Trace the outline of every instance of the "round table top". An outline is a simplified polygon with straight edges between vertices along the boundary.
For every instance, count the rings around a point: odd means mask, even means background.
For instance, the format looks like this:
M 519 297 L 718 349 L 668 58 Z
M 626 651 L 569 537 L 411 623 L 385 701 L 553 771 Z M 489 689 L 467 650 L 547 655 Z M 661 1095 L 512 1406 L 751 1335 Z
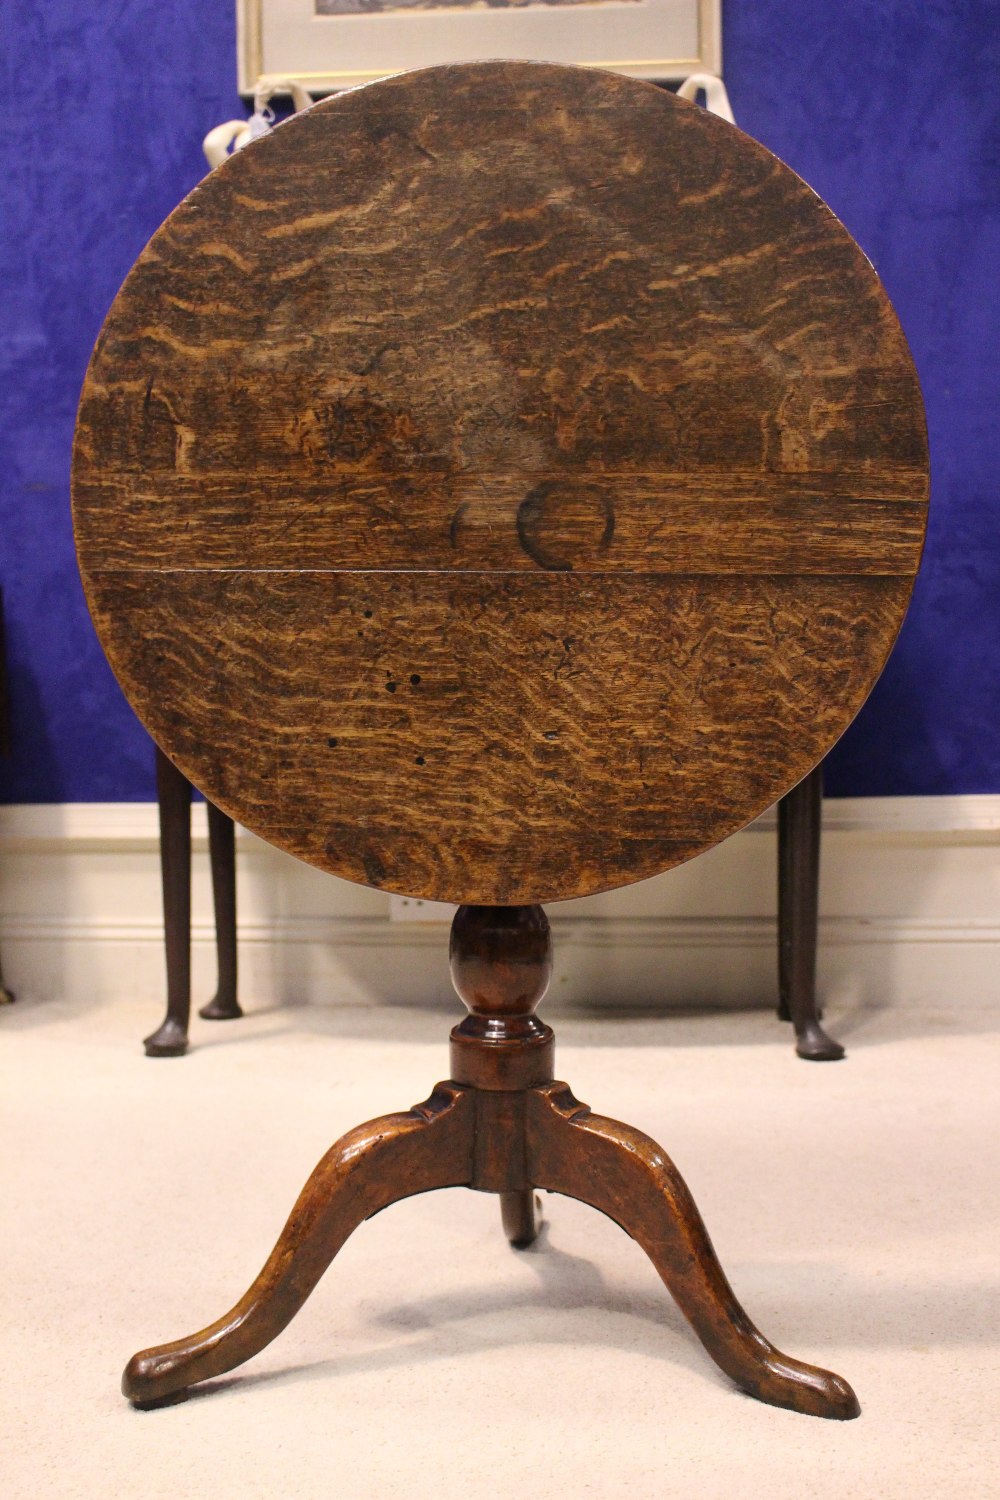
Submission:
M 418 897 L 495 904 L 556 900 L 622 885 L 679 863 L 741 827 L 789 790 L 830 748 L 870 692 L 902 621 L 922 547 L 927 494 L 927 444 L 918 383 L 900 327 L 869 262 L 821 199 L 768 151 L 726 123 L 654 86 L 608 73 L 531 63 L 481 63 L 420 70 L 327 99 L 224 163 L 177 208 L 145 249 L 110 310 L 82 391 L 74 464 L 74 512 L 81 569 L 98 633 L 127 696 L 162 748 L 215 803 L 269 841 L 350 880 Z

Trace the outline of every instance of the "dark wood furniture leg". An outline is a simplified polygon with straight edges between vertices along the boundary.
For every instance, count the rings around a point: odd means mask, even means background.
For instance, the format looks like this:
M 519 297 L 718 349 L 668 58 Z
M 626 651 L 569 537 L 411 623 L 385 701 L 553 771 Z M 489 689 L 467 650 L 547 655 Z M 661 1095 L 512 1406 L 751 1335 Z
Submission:
M 235 826 L 233 820 L 206 799 L 207 808 L 218 970 L 218 985 L 215 997 L 198 1011 L 202 1019 L 223 1020 L 239 1018 L 243 1013 L 237 998 L 236 880 L 235 871 Z
M 424 1103 L 406 1112 L 384 1116 L 349 1132 L 323 1157 L 306 1184 L 269 1259 L 248 1291 L 230 1312 L 192 1337 L 138 1353 L 129 1363 L 123 1378 L 123 1393 L 139 1405 L 151 1403 L 238 1366 L 269 1344 L 295 1315 L 354 1228 L 395 1201 L 430 1189 L 467 1183 L 471 1172 L 474 1114 L 470 1092 L 443 1084 Z
M 502 1224 L 504 1232 L 512 1247 L 518 1249 L 528 1248 L 537 1238 L 540 1225 L 540 1217 L 536 1198 L 533 1189 L 500 1193 Z
M 778 802 L 778 864 L 779 1017 L 794 1024 L 797 1055 L 806 1060 L 840 1060 L 846 1050 L 823 1030 L 816 994 L 816 966 L 818 923 L 818 900 L 823 778 L 819 765 Z
M 191 849 L 190 811 L 192 787 L 189 781 L 157 746 L 156 763 L 167 983 L 167 1009 L 163 1023 L 143 1041 L 146 1055 L 158 1057 L 182 1055 L 187 1050 L 190 1003 Z
M 143 1042 L 148 1056 L 181 1056 L 187 1049 L 190 1012 L 191 870 L 191 783 L 157 746 L 156 759 L 167 983 L 167 1013 L 160 1027 Z M 209 837 L 218 966 L 217 994 L 198 1012 L 203 1018 L 215 1020 L 233 1019 L 243 1015 L 237 999 L 236 897 L 235 882 L 235 831 L 233 821 L 212 803 L 207 801 Z
M 275 1338 L 301 1306 L 348 1235 L 363 1221 L 400 1198 L 437 1187 L 461 1185 L 500 1195 L 505 1230 L 517 1244 L 535 1235 L 533 1188 L 546 1188 L 589 1202 L 620 1224 L 646 1251 L 710 1355 L 737 1384 L 763 1401 L 820 1417 L 846 1419 L 859 1414 L 854 1392 L 841 1377 L 783 1355 L 754 1327 L 737 1301 L 719 1265 L 697 1208 L 674 1166 L 654 1142 L 627 1126 L 590 1114 L 552 1074 L 553 1032 L 533 1014 L 552 970 L 549 926 L 541 906 L 462 906 L 454 919 L 451 941 L 452 981 L 471 1014 L 451 1032 L 452 1079 L 437 1086 L 426 1105 L 358 1127 L 331 1149 L 308 1181 L 271 1256 L 245 1296 L 221 1319 L 189 1338 L 140 1352 L 126 1366 L 123 1391 L 136 1404 L 154 1404 L 243 1363 Z

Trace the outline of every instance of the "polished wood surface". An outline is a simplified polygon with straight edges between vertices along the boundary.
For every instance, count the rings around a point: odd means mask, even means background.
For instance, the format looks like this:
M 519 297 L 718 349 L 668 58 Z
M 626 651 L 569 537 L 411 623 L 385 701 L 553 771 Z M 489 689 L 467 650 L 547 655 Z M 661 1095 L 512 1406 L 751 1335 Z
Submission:
M 137 1404 L 156 1403 L 245 1362 L 277 1336 L 302 1305 L 345 1240 L 362 1221 L 401 1198 L 437 1187 L 461 1185 L 500 1195 L 503 1229 L 514 1246 L 526 1247 L 537 1237 L 536 1187 L 576 1198 L 609 1215 L 642 1246 L 712 1358 L 735 1383 L 765 1402 L 815 1416 L 844 1420 L 858 1415 L 858 1400 L 840 1376 L 782 1354 L 750 1321 L 724 1275 L 696 1205 L 674 1165 L 656 1143 L 627 1125 L 592 1114 L 562 1083 L 552 1082 L 552 1045 L 540 1053 L 539 1037 L 552 1032 L 533 1015 L 552 971 L 549 925 L 539 906 L 462 907 L 453 920 L 451 946 L 452 981 L 471 1014 L 453 1030 L 464 1075 L 438 1085 L 428 1102 L 406 1113 L 387 1116 L 352 1131 L 332 1148 L 311 1176 L 262 1272 L 232 1310 L 191 1337 L 143 1350 L 128 1363 L 123 1379 L 123 1392 Z
M 326 100 L 226 163 L 180 206 L 147 247 L 109 314 L 83 388 L 74 465 L 75 522 L 84 581 L 100 637 L 128 696 L 164 750 L 227 814 L 304 859 L 353 880 L 417 897 L 526 904 L 607 889 L 657 872 L 718 841 L 774 802 L 818 762 L 870 691 L 902 619 L 922 544 L 927 486 L 926 438 L 916 376 L 897 321 L 870 264 L 820 199 L 767 151 L 725 123 L 653 86 L 594 71 L 509 62 L 427 70 Z
M 762 1401 L 812 1415 L 846 1421 L 858 1415 L 861 1409 L 853 1389 L 842 1377 L 781 1353 L 754 1325 L 737 1300 L 720 1265 L 694 1200 L 669 1156 L 646 1135 L 622 1123 L 593 1114 L 561 1083 L 529 1093 L 529 1174 L 532 1182 L 595 1206 L 623 1227 L 643 1248 L 710 1355 L 732 1380 Z
M 369 1122 L 352 1130 L 329 1150 L 308 1180 L 270 1257 L 249 1290 L 230 1312 L 193 1336 L 140 1352 L 128 1363 L 123 1379 L 123 1393 L 138 1404 L 157 1401 L 245 1362 L 274 1339 L 303 1304 L 348 1236 L 366 1219 L 393 1202 L 433 1188 L 462 1185 L 468 1181 L 473 1110 L 473 1093 L 444 1083 L 421 1106 Z

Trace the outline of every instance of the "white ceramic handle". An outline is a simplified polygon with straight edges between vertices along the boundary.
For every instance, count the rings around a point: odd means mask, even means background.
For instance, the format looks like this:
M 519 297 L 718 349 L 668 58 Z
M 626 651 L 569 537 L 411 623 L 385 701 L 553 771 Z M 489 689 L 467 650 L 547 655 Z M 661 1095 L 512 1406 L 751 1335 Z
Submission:
M 230 149 L 236 150 L 250 134 L 249 122 L 245 119 L 228 121 L 212 129 L 205 137 L 203 143 L 203 151 L 210 168 L 214 168 L 220 165 L 230 153 Z
M 233 152 L 242 148 L 251 139 L 268 131 L 268 122 L 273 118 L 269 111 L 265 114 L 269 100 L 277 92 L 290 92 L 293 103 L 293 114 L 306 109 L 314 102 L 307 89 L 296 80 L 274 80 L 265 90 L 255 95 L 252 120 L 232 120 L 216 127 L 207 134 L 203 142 L 203 151 L 210 168 L 216 168 Z
M 677 90 L 677 96 L 692 102 L 697 102 L 698 93 L 704 90 L 707 110 L 735 125 L 734 117 L 725 85 L 720 77 L 705 73 L 696 73 L 687 77 Z

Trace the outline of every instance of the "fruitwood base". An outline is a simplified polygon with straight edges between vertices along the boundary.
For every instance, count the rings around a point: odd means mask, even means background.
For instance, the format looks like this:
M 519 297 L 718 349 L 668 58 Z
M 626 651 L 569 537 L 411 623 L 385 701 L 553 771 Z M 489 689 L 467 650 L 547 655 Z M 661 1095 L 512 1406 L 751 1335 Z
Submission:
M 426 1103 L 355 1128 L 334 1145 L 312 1174 L 264 1268 L 240 1302 L 213 1325 L 190 1337 L 143 1351 L 132 1358 L 123 1377 L 123 1393 L 138 1405 L 154 1404 L 243 1363 L 271 1342 L 297 1312 L 354 1228 L 393 1202 L 430 1189 L 461 1185 L 500 1195 L 504 1231 L 514 1246 L 528 1246 L 538 1233 L 533 1190 L 538 1187 L 576 1198 L 606 1213 L 643 1247 L 711 1356 L 738 1385 L 765 1402 L 821 1417 L 847 1419 L 859 1414 L 857 1398 L 843 1378 L 781 1354 L 750 1322 L 728 1284 L 691 1195 L 668 1157 L 653 1141 L 630 1127 L 594 1114 L 552 1077 L 553 1032 L 532 1013 L 548 984 L 551 967 L 549 924 L 541 907 L 463 906 L 454 919 L 451 941 L 452 981 L 471 1014 L 452 1031 L 452 1079 L 437 1086 Z

